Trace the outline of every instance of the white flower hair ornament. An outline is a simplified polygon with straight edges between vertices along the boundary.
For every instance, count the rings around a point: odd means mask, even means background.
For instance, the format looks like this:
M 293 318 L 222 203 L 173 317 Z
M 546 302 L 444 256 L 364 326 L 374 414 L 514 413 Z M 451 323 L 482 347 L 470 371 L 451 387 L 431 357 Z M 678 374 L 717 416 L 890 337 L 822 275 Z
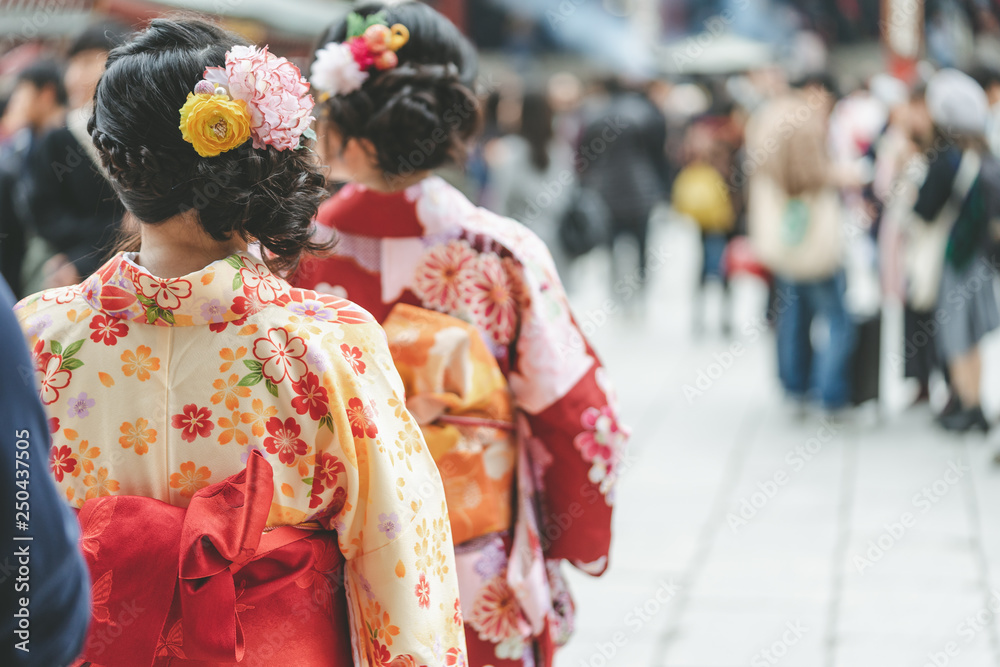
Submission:
M 344 95 L 358 90 L 368 78 L 371 70 L 383 71 L 398 66 L 397 51 L 409 41 L 409 30 L 401 24 L 387 25 L 384 10 L 366 17 L 353 12 L 347 16 L 347 40 L 341 43 L 331 42 L 318 50 L 311 71 L 310 82 L 320 93 L 321 101 L 333 95 Z

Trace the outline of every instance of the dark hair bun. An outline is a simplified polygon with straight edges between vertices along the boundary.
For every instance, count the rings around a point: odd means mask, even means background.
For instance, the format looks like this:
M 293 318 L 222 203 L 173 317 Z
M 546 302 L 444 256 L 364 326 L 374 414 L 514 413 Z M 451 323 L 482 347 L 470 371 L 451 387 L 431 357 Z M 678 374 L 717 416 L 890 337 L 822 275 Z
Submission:
M 207 233 L 220 242 L 237 235 L 249 241 L 257 239 L 266 251 L 264 260 L 276 271 L 287 272 L 294 268 L 303 252 L 321 252 L 329 246 L 311 241 L 311 222 L 327 192 L 315 155 L 311 150 L 254 149 L 249 140 L 239 147 L 210 158 L 201 158 L 179 130 L 180 109 L 208 66 L 225 66 L 225 54 L 233 45 L 247 45 L 244 39 L 202 20 L 155 20 L 132 41 L 112 51 L 95 95 L 94 111 L 89 126 L 92 140 L 123 204 L 140 222 L 154 224 L 194 209 Z
M 400 65 L 389 70 L 372 72 L 360 89 L 347 95 L 331 96 L 323 105 L 324 116 L 332 121 L 344 138 L 364 138 L 374 145 L 379 168 L 389 177 L 409 174 L 415 171 L 434 169 L 452 161 L 461 161 L 467 143 L 479 128 L 480 114 L 478 101 L 473 91 L 477 65 L 475 49 L 450 21 L 427 5 L 417 2 L 386 4 L 376 2 L 363 5 L 353 10 L 364 17 L 383 10 L 389 25 L 400 23 L 408 29 L 411 38 L 397 53 Z M 319 49 L 331 42 L 343 42 L 346 38 L 346 20 L 332 26 L 319 45 Z

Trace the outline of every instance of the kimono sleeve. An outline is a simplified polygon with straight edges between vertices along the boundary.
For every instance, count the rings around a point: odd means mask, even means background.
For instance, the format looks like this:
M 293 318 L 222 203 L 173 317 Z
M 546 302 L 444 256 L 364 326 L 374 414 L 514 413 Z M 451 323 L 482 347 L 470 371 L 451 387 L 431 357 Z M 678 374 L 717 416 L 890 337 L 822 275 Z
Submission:
M 529 425 L 528 448 L 541 504 L 540 531 L 544 551 L 547 558 L 565 559 L 593 575 L 605 571 L 610 547 L 613 490 L 627 439 L 627 429 L 620 424 L 614 396 L 603 367 L 572 316 L 563 288 L 545 246 L 532 235 L 527 241 L 528 249 L 519 263 L 509 265 L 513 281 L 520 284 L 518 333 L 510 348 L 512 367 L 509 379 L 514 396 Z
M 323 340 L 324 354 L 333 362 L 335 381 L 330 397 L 333 439 L 317 457 L 317 478 L 344 475 L 347 484 L 320 493 L 332 510 L 321 522 L 338 532 L 340 548 L 346 558 L 345 583 L 357 665 L 437 665 L 466 656 L 462 619 L 458 609 L 458 588 L 453 545 L 441 479 L 417 425 L 405 407 L 402 383 L 391 359 L 384 332 L 374 323 L 350 327 L 358 332 L 347 340 L 329 336 Z

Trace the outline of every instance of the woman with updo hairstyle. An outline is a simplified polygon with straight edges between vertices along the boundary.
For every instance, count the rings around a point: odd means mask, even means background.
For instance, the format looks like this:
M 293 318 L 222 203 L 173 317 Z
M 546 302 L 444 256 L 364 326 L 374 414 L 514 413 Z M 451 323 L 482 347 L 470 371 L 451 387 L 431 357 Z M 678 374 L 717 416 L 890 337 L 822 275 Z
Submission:
M 312 221 L 326 192 L 311 138 L 314 104 L 309 85 L 292 63 L 201 20 L 155 20 L 130 42 L 112 51 L 97 89 L 89 127 L 95 149 L 136 230 L 135 239 L 80 285 L 41 292 L 20 302 L 16 312 L 33 349 L 35 369 L 53 440 L 49 463 L 61 495 L 77 510 L 93 586 L 93 619 L 81 663 L 97 665 L 230 665 L 243 664 L 403 666 L 458 664 L 465 660 L 453 549 L 440 475 L 406 407 L 401 379 L 391 363 L 384 333 L 368 312 L 343 298 L 292 287 L 282 278 L 306 252 L 323 252 L 330 243 L 313 241 Z
M 560 571 L 562 560 L 596 576 L 607 569 L 613 489 L 628 432 L 620 423 L 606 373 L 573 318 L 550 253 L 539 237 L 517 222 L 477 207 L 433 172 L 440 167 L 461 162 L 478 125 L 475 50 L 452 23 L 424 3 L 365 3 L 329 28 L 316 50 L 310 77 L 317 98 L 318 146 L 331 180 L 349 182 L 319 209 L 317 239 L 338 238 L 330 256 L 304 259 L 292 283 L 356 301 L 386 327 L 393 356 L 407 389 L 407 403 L 419 424 L 444 480 L 457 564 L 470 666 L 551 665 L 557 647 L 569 640 L 573 605 Z M 571 177 L 548 182 L 533 204 L 545 208 L 573 181 Z

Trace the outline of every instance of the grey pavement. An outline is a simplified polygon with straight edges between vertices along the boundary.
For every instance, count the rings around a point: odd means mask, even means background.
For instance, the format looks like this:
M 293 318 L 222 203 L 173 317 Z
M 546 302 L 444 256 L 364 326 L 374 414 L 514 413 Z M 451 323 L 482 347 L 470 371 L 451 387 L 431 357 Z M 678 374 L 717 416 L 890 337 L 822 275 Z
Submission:
M 606 307 L 610 271 L 605 257 L 588 257 L 575 271 L 574 306 L 616 382 L 624 418 L 633 430 L 630 461 L 618 488 L 611 567 L 601 579 L 570 571 L 577 607 L 576 635 L 557 657 L 556 667 L 723 667 L 780 665 L 784 667 L 982 667 L 1000 664 L 1000 471 L 990 462 L 997 442 L 983 436 L 954 437 L 936 429 L 929 408 L 899 409 L 905 387 L 890 371 L 886 383 L 897 405 L 864 408 L 839 425 L 812 415 L 799 419 L 783 401 L 775 376 L 774 337 L 757 326 L 766 298 L 762 286 L 750 280 L 735 284 L 734 333 L 729 340 L 716 333 L 690 333 L 697 247 L 695 233 L 681 224 L 658 224 L 650 246 L 667 259 L 652 274 L 645 317 Z M 889 316 L 886 335 L 891 338 L 899 328 Z

